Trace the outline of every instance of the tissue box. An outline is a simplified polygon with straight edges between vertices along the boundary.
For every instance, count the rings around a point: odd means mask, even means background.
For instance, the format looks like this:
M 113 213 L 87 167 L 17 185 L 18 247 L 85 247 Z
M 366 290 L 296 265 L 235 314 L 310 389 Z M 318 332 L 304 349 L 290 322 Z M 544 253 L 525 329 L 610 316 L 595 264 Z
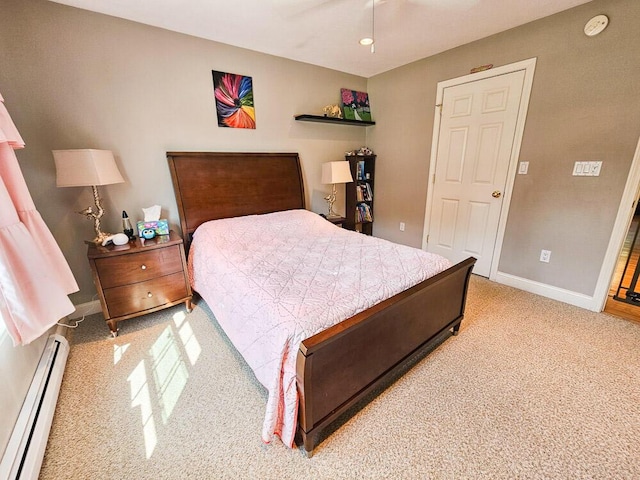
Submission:
M 141 234 L 142 230 L 151 228 L 155 230 L 156 235 L 169 235 L 169 230 L 168 221 L 165 219 L 161 219 L 156 221 L 138 221 L 137 224 L 138 234 Z

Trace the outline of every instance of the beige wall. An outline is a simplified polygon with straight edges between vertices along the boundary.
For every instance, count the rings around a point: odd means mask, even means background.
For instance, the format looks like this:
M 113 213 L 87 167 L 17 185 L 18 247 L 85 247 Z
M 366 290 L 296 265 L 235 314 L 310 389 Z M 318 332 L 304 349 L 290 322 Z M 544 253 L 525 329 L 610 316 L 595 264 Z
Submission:
M 36 204 L 57 239 L 82 289 L 71 297 L 75 304 L 89 301 L 94 294 L 83 241 L 92 237 L 92 223 L 73 212 L 93 203 L 89 188 L 56 188 L 52 148 L 101 148 L 113 150 L 127 183 L 101 188 L 107 210 L 105 229 L 120 230 L 119 214 L 124 208 L 135 221 L 144 207 L 159 203 L 175 229 L 179 223 L 164 152 L 174 150 L 249 151 L 299 151 L 302 160 L 309 208 L 324 212 L 323 194 L 329 189 L 319 183 L 321 163 L 342 158 L 343 152 L 368 144 L 377 154 L 375 235 L 420 247 L 424 216 L 437 82 L 467 74 L 473 66 L 491 63 L 497 66 L 534 57 L 538 59 L 520 159 L 530 162 L 529 175 L 516 177 L 500 267 L 501 272 L 588 295 L 593 293 L 640 130 L 640 61 L 640 31 L 634 21 L 640 18 L 640 3 L 635 0 L 599 0 L 368 79 L 219 44 L 41 0 L 5 0 L 0 26 L 0 91 L 28 146 L 17 154 Z M 252 131 L 217 128 L 211 81 L 212 68 L 253 76 L 258 128 Z M 291 118 L 298 113 L 318 113 L 325 104 L 338 102 L 340 87 L 369 91 L 376 126 L 368 129 L 296 122 Z M 571 177 L 573 162 L 580 160 L 603 160 L 602 176 L 595 178 Z M 584 24 L 593 14 L 608 14 L 610 27 L 597 37 L 589 38 L 582 33 Z M 537 261 L 542 248 L 553 251 L 550 265 Z M 400 221 L 407 223 L 405 233 L 397 229 Z
M 327 207 L 322 198 L 330 189 L 319 182 L 322 162 L 343 159 L 344 152 L 364 146 L 365 128 L 294 122 L 295 113 L 320 113 L 325 105 L 338 102 L 340 87 L 367 90 L 364 78 L 220 44 L 40 0 L 5 0 L 0 21 L 0 92 L 28 147 L 17 154 L 34 200 L 71 266 L 82 291 L 71 296 L 75 304 L 90 301 L 95 293 L 83 241 L 93 237 L 92 222 L 74 212 L 93 203 L 90 188 L 56 188 L 52 149 L 83 148 L 112 149 L 127 183 L 101 187 L 107 213 L 102 222 L 106 231 L 120 231 L 120 213 L 125 209 L 133 220 L 141 219 L 142 208 L 158 203 L 174 228 L 179 224 L 166 158 L 166 151 L 295 151 L 301 155 L 308 208 L 323 213 Z M 253 76 L 257 130 L 226 129 L 217 127 L 211 73 L 212 69 Z M 344 203 L 341 196 L 337 204 L 339 212 Z
M 516 176 L 499 269 L 503 273 L 588 295 L 593 295 L 635 148 L 640 135 L 640 63 L 640 3 L 636 0 L 597 0 L 587 4 L 405 66 L 369 79 L 368 90 L 377 125 L 368 129 L 367 143 L 378 153 L 376 172 L 376 212 L 375 235 L 419 247 L 423 230 L 437 82 L 468 74 L 472 67 L 485 64 L 503 65 L 537 56 L 537 63 L 520 158 L 529 162 L 529 174 Z M 574 161 L 601 160 L 603 164 L 601 177 L 575 177 L 571 175 Z M 589 18 L 602 12 L 610 17 L 609 27 L 600 35 L 589 39 L 582 29 Z M 550 264 L 539 262 L 540 249 L 552 250 Z M 406 232 L 399 232 L 399 221 L 406 222 Z

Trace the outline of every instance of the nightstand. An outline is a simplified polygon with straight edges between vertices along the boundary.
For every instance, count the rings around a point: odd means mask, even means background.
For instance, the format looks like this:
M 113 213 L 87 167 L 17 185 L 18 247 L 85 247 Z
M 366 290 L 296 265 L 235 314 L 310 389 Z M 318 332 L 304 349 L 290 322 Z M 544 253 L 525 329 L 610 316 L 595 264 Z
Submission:
M 343 223 L 347 220 L 346 219 L 345 217 L 326 217 L 325 215 L 325 219 L 330 222 L 340 227 L 342 227 Z
M 124 246 L 109 245 L 105 246 L 90 244 L 87 253 L 105 320 L 113 336 L 117 336 L 117 322 L 160 310 L 184 302 L 188 313 L 191 309 L 192 293 L 187 275 L 185 251 L 182 238 L 171 230 L 170 235 L 161 235 L 149 240 L 137 238 Z

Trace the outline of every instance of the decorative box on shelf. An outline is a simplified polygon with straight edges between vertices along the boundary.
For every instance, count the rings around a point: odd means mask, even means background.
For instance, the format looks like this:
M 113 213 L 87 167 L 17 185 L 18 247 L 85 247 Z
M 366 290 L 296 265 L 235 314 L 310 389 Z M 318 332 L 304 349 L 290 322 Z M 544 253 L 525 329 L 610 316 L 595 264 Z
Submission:
M 151 229 L 155 230 L 156 235 L 169 235 L 169 227 L 167 219 L 162 219 L 154 221 L 138 221 L 137 224 L 138 234 L 141 235 L 141 232 L 146 229 Z

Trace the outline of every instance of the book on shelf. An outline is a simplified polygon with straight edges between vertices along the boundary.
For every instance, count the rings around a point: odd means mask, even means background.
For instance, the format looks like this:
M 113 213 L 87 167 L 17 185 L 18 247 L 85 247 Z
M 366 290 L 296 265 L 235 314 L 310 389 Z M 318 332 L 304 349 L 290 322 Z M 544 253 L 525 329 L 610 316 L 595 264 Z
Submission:
M 355 219 L 355 223 L 369 222 L 373 221 L 372 215 L 371 208 L 367 203 L 361 203 L 356 206 Z
M 372 201 L 373 197 L 372 191 L 369 183 L 365 183 L 356 185 L 356 202 L 368 201 Z
M 361 160 L 357 162 L 356 167 L 356 180 L 364 180 L 365 178 L 365 174 L 364 170 L 365 168 L 365 164 L 364 160 Z
M 364 191 L 364 199 L 367 201 L 372 201 L 373 199 L 373 195 L 371 187 L 369 183 L 368 182 L 364 184 L 365 193 Z

